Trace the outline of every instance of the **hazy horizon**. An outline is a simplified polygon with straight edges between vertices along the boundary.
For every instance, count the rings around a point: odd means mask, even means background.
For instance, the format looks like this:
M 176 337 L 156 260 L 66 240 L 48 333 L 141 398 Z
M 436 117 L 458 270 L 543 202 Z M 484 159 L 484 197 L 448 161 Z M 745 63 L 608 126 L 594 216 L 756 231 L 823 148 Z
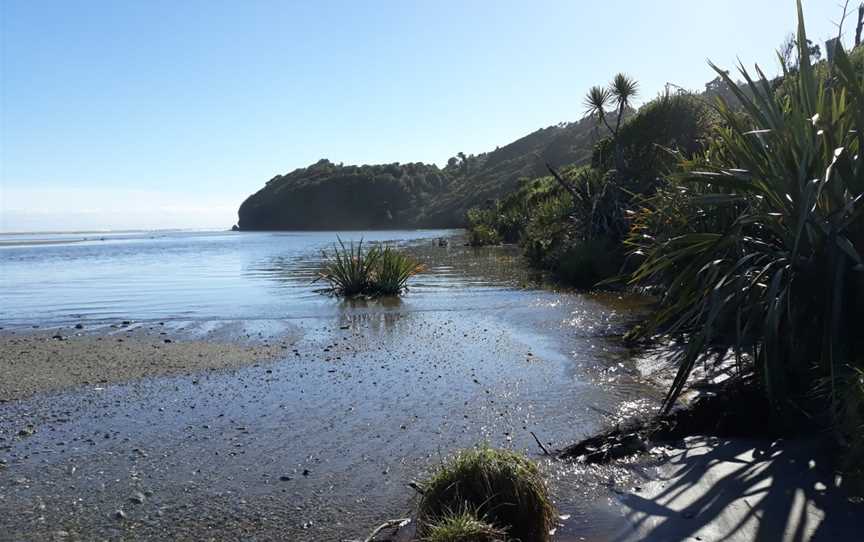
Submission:
M 615 72 L 624 71 L 640 81 L 640 104 L 660 93 L 667 82 L 698 91 L 714 76 L 705 59 L 733 69 L 738 56 L 748 67 L 757 62 L 770 73 L 777 73 L 776 49 L 796 24 L 793 0 L 739 1 L 698 5 L 680 0 L 635 4 L 622 0 L 589 6 L 565 1 L 525 2 L 375 3 L 361 6 L 354 2 L 219 4 L 204 3 L 29 2 L 9 0 L 2 3 L 2 166 L 0 170 L 0 232 L 35 231 L 231 228 L 240 203 L 272 177 L 326 158 L 344 163 L 421 162 L 444 164 L 449 156 L 486 152 L 541 128 L 583 117 L 582 96 L 590 86 L 607 82 Z M 832 21 L 841 15 L 838 5 L 811 0 L 804 4 L 809 36 L 818 44 L 837 33 Z M 847 19 L 846 35 L 855 24 Z

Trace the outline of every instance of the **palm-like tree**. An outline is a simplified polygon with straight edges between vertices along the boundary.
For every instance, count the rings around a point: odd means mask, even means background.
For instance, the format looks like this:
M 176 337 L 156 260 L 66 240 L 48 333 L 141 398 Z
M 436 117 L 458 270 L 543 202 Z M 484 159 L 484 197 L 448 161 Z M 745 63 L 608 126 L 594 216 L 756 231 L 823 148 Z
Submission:
M 623 165 L 618 140 L 618 136 L 623 114 L 627 110 L 638 93 L 638 83 L 632 78 L 623 73 L 618 73 L 607 87 L 595 86 L 590 88 L 584 100 L 587 116 L 595 118 L 604 124 L 612 135 L 615 146 L 615 153 L 616 169 L 620 171 Z M 614 129 L 608 122 L 606 116 L 607 108 L 614 103 L 616 118 Z
M 602 121 L 612 133 L 614 131 L 608 123 L 606 119 L 606 109 L 611 99 L 611 94 L 608 88 L 598 86 L 592 86 L 589 90 L 584 100 L 584 104 L 586 108 L 586 116 L 597 118 L 598 121 Z
M 638 83 L 632 78 L 623 73 L 619 73 L 614 78 L 609 87 L 610 94 L 615 99 L 617 106 L 617 115 L 615 135 L 617 136 L 617 132 L 624 112 L 630 105 L 632 100 L 638 93 Z

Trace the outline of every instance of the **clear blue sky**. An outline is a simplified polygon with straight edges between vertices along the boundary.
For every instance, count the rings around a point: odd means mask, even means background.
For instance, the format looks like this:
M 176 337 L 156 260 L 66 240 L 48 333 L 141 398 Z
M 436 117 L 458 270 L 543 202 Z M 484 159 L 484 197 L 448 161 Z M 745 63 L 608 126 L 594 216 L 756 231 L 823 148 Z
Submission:
M 704 0 L 508 1 L 503 0 L 197 1 L 84 1 L 0 0 L 2 107 L 0 183 L 0 231 L 193 227 L 230 227 L 242 200 L 272 177 L 325 158 L 350 163 L 425 161 L 441 164 L 460 151 L 479 154 L 539 128 L 581 118 L 583 92 L 622 70 L 640 80 L 643 101 L 656 95 L 667 81 L 698 90 L 712 77 L 706 58 L 731 68 L 737 58 L 777 71 L 774 51 L 795 25 L 794 0 Z M 837 32 L 831 21 L 841 14 L 836 0 L 806 0 L 805 8 L 810 36 L 820 42 Z

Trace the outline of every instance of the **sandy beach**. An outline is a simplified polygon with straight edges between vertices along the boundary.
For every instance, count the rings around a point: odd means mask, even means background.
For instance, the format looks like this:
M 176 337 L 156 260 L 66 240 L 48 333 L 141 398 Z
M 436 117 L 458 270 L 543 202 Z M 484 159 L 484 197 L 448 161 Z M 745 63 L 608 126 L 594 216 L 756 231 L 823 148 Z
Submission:
M 263 343 L 192 340 L 179 340 L 159 325 L 128 327 L 119 324 L 112 334 L 96 334 L 71 327 L 44 331 L 0 331 L 0 403 L 22 399 L 41 392 L 56 392 L 86 386 L 96 386 L 130 381 L 147 377 L 196 373 L 205 371 L 238 367 L 252 363 L 272 360 L 290 347 L 290 337 L 271 343 Z

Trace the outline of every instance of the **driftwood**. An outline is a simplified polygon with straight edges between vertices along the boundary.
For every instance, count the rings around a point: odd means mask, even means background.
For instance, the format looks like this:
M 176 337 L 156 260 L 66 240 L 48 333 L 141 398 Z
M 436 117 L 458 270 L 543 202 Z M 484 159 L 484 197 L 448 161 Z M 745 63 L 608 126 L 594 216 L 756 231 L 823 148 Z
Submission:
M 657 443 L 679 441 L 687 436 L 706 435 L 725 437 L 772 436 L 781 434 L 783 429 L 771 421 L 769 416 L 754 416 L 753 412 L 766 413 L 771 410 L 763 394 L 749 377 L 731 379 L 726 383 L 709 386 L 687 406 L 678 408 L 670 413 L 647 419 L 634 419 L 558 451 L 557 456 L 563 459 L 573 459 L 586 463 L 605 463 L 646 451 Z
M 530 433 L 538 445 L 547 456 L 551 456 L 552 455 L 542 443 L 540 440 L 532 430 Z
M 407 525 L 412 521 L 411 518 L 403 518 L 397 519 L 389 520 L 375 528 L 363 542 L 374 542 L 377 535 L 386 529 L 396 527 L 398 530 Z M 345 541 L 348 542 L 360 542 L 358 541 Z

